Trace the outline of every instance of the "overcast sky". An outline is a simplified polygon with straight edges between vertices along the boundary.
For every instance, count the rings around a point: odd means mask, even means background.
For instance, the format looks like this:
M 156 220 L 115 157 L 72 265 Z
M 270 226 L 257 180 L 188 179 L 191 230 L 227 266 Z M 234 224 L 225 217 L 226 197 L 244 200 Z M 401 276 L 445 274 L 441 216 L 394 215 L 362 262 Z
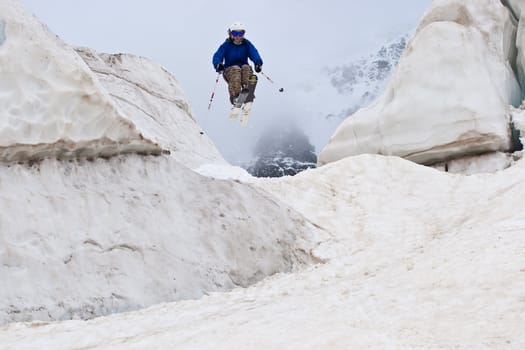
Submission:
M 249 158 L 251 149 L 269 123 L 290 117 L 305 129 L 318 151 L 326 144 L 334 125 L 321 132 L 318 123 L 325 110 L 330 109 L 331 91 L 316 94 L 316 87 L 323 84 L 323 68 L 337 66 L 374 51 L 385 42 L 413 30 L 432 0 L 301 0 L 286 0 L 244 1 L 236 3 L 204 0 L 181 1 L 177 0 L 19 0 L 66 43 L 76 46 L 87 46 L 100 52 L 115 53 L 130 53 L 146 57 L 164 66 L 178 79 L 189 98 L 195 117 L 226 158 L 234 164 Z M 249 126 L 245 129 L 228 120 L 229 106 L 226 85 L 221 76 L 211 111 L 207 109 L 216 78 L 211 62 L 212 54 L 225 39 L 228 26 L 235 21 L 242 21 L 247 27 L 246 37 L 255 44 L 264 61 L 263 71 L 275 81 L 275 85 L 260 76 Z M 277 90 L 282 87 L 286 90 L 281 93 Z

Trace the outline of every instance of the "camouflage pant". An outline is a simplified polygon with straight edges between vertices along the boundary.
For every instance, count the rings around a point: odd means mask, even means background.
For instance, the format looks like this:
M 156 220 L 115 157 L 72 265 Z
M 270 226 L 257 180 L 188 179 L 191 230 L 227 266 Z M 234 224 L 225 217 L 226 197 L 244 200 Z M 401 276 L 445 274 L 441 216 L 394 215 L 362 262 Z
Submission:
M 224 74 L 224 78 L 228 84 L 228 88 L 230 97 L 230 102 L 232 102 L 234 98 L 238 96 L 242 89 L 248 85 L 248 79 L 253 73 L 251 66 L 246 64 L 241 67 L 237 66 L 231 66 L 225 69 Z

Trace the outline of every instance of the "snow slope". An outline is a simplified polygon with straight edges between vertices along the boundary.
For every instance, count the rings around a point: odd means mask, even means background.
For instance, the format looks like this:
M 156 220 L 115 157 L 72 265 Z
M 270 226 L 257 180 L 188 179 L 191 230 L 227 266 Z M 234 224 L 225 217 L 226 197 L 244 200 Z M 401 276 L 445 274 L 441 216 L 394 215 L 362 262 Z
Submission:
M 169 150 L 175 158 L 190 167 L 213 163 L 222 164 L 226 163 L 211 141 L 202 131 L 195 121 L 185 94 L 177 80 L 167 70 L 145 58 L 126 54 L 108 54 L 98 53 L 88 48 L 77 48 L 76 50 L 96 75 L 104 88 L 108 91 L 114 104 L 138 127 L 146 138 L 156 140 L 165 149 Z
M 317 224 L 332 232 L 333 238 L 324 241 L 317 250 L 329 261 L 297 273 L 276 275 L 248 288 L 237 289 L 227 293 L 215 293 L 197 300 L 158 305 L 138 312 L 120 314 L 88 321 L 70 321 L 57 324 L 35 323 L 9 325 L 0 331 L 0 344 L 7 348 L 28 349 L 46 348 L 59 349 L 210 349 L 367 349 L 522 349 L 525 345 L 523 326 L 525 319 L 525 302 L 522 291 L 525 287 L 525 222 L 522 215 L 525 190 L 524 162 L 496 174 L 467 176 L 444 173 L 397 158 L 378 156 L 356 156 L 289 178 L 258 181 L 257 186 L 285 201 Z
M 0 290 L 0 323 L 31 320 L 56 320 L 93 317 L 119 311 L 135 309 L 161 302 L 200 297 L 207 292 L 228 290 L 236 286 L 246 286 L 276 272 L 290 271 L 317 260 L 312 254 L 319 230 L 293 211 L 243 184 L 203 177 L 186 168 L 171 157 L 142 157 L 130 156 L 90 162 L 64 162 L 49 160 L 32 166 L 18 165 L 0 167 L 0 277 L 3 286 Z

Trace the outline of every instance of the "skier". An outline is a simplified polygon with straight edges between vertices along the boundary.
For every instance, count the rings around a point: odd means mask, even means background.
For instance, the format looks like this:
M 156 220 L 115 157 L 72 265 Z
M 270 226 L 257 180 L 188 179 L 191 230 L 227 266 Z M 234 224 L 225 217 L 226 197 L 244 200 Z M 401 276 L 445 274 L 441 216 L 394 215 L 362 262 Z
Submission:
M 229 27 L 228 32 L 229 37 L 225 41 L 218 49 L 213 56 L 212 65 L 218 73 L 223 72 L 223 76 L 227 83 L 230 97 L 230 103 L 235 104 L 236 100 L 241 92 L 241 90 L 246 91 L 249 79 L 253 72 L 251 67 L 248 63 L 248 58 L 254 63 L 255 71 L 258 73 L 262 71 L 263 62 L 256 48 L 250 41 L 245 38 L 245 28 L 243 24 L 239 22 L 235 22 Z

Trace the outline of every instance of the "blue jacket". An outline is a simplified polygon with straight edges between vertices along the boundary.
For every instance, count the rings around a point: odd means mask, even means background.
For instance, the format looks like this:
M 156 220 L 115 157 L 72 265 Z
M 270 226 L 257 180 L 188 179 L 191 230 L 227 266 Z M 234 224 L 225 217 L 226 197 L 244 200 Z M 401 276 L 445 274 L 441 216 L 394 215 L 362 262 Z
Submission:
M 235 44 L 232 39 L 228 38 L 218 49 L 213 56 L 212 64 L 214 68 L 220 63 L 224 63 L 224 67 L 226 68 L 233 65 L 241 66 L 248 63 L 248 57 L 255 64 L 263 65 L 263 62 L 255 46 L 248 40 L 244 39 L 240 45 Z

